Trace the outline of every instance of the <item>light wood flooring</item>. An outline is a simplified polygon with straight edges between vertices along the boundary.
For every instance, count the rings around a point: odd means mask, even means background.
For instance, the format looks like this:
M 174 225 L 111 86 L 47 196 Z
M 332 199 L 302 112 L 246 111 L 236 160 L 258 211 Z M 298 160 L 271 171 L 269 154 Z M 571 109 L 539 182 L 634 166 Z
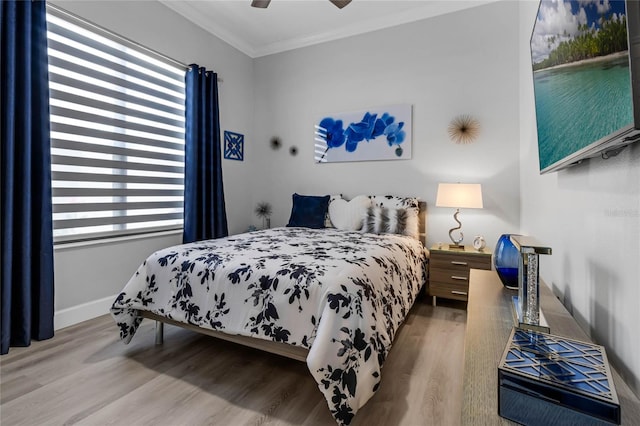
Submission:
M 8 355 L 0 357 L 0 421 L 1 425 L 256 425 L 335 425 L 326 403 L 305 364 L 171 326 L 165 326 L 164 345 L 154 345 L 154 322 L 145 320 L 129 345 L 120 342 L 114 321 L 106 315 L 57 332 L 53 339 L 34 343 L 28 348 L 11 348 Z M 460 421 L 462 398 L 466 312 L 463 305 L 432 307 L 426 297 L 417 301 L 398 336 L 383 369 L 380 389 L 356 415 L 352 425 L 457 425 Z

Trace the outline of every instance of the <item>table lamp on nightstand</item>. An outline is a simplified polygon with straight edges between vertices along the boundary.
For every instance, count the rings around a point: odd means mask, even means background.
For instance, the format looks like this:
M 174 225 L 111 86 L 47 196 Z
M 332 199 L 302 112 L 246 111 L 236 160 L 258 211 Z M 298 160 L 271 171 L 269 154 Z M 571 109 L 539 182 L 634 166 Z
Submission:
M 439 183 L 438 186 L 436 201 L 436 207 L 446 207 L 455 208 L 454 219 L 459 225 L 449 230 L 449 236 L 453 243 L 448 247 L 456 249 L 462 249 L 465 247 L 461 243 L 463 239 L 462 225 L 458 218 L 460 208 L 483 208 L 481 185 L 477 184 L 445 183 Z M 453 232 L 459 229 L 459 238 L 454 238 Z

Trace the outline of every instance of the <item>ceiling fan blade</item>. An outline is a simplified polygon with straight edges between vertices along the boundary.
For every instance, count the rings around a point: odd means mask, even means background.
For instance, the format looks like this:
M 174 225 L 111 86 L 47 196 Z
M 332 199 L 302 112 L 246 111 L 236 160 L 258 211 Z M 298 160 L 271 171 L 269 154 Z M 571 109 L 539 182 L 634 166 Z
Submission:
M 271 0 L 253 0 L 251 4 L 252 7 L 259 8 L 267 8 L 269 5 Z
M 330 0 L 335 6 L 341 9 L 343 8 L 351 2 L 351 0 Z

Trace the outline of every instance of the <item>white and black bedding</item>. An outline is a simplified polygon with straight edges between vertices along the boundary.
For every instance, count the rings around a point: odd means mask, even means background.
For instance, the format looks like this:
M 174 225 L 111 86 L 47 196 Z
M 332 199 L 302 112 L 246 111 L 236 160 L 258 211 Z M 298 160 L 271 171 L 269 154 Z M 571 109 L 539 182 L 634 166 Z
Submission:
M 425 280 L 426 255 L 423 246 L 417 239 L 399 235 L 380 235 L 331 229 L 276 228 L 172 247 L 153 253 L 139 268 L 113 304 L 111 311 L 119 327 L 121 339 L 130 341 L 142 319 L 140 309 L 172 320 L 222 332 L 287 343 L 308 349 L 307 364 L 338 423 L 348 425 L 358 409 L 375 393 L 380 381 L 381 369 L 398 328 L 404 320 Z

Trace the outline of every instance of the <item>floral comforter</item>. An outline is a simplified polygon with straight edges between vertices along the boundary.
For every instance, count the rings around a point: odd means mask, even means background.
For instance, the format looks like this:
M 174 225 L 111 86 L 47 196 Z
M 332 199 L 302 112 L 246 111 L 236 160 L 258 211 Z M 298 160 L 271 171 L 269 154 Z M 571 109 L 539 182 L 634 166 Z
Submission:
M 368 401 L 378 388 L 382 366 L 393 342 L 396 331 L 407 315 L 425 279 L 426 256 L 421 242 L 406 236 L 365 234 L 331 229 L 276 228 L 172 247 L 152 254 L 140 267 L 114 302 L 111 311 L 119 327 L 121 339 L 129 343 L 142 319 L 138 310 L 149 311 L 173 320 L 228 333 L 287 343 L 308 348 L 307 364 L 338 423 L 349 424 L 358 409 Z

